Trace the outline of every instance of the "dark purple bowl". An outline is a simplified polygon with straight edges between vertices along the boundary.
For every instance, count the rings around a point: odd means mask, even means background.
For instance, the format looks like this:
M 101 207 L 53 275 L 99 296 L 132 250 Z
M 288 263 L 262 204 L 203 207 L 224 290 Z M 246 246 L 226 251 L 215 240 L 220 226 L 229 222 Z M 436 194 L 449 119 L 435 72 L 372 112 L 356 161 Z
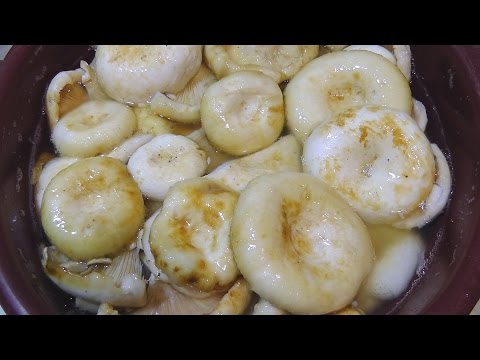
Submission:
M 450 163 L 453 177 L 453 195 L 444 213 L 423 230 L 427 242 L 426 267 L 401 297 L 379 309 L 377 313 L 416 314 L 468 314 L 480 297 L 480 203 L 477 199 L 480 182 L 480 72 L 480 46 L 412 46 L 415 74 L 412 79 L 413 95 L 426 105 L 429 118 L 427 136 L 445 152 Z M 46 118 L 42 111 L 45 90 L 53 76 L 61 71 L 78 67 L 80 59 L 91 60 L 94 52 L 87 46 L 14 46 L 0 66 L 0 302 L 7 314 L 64 314 L 73 312 L 72 299 L 53 285 L 42 272 L 39 249 L 46 240 L 36 217 L 30 182 L 31 170 L 40 151 L 51 148 Z

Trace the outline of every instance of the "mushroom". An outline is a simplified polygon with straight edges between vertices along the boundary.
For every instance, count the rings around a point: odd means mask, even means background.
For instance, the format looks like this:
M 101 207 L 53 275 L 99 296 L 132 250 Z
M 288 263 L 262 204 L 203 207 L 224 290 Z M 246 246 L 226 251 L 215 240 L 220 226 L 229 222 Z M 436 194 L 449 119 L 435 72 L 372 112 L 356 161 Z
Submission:
M 54 283 L 69 294 L 94 303 L 108 303 L 113 306 L 124 307 L 140 307 L 146 304 L 146 283 L 142 276 L 141 263 L 138 254 L 138 248 L 128 251 L 112 259 L 97 259 L 86 262 L 73 261 L 57 250 L 54 246 L 44 248 L 42 262 L 45 273 Z

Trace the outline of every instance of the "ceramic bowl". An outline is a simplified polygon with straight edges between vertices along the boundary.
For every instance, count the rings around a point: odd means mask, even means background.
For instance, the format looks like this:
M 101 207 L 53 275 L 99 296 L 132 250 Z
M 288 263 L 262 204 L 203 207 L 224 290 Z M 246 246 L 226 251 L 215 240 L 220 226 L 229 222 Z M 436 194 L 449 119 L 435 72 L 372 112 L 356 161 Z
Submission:
M 429 119 L 426 135 L 447 154 L 453 177 L 453 192 L 447 208 L 434 222 L 422 229 L 427 245 L 425 256 L 426 265 L 402 296 L 378 309 L 376 313 L 393 314 L 468 314 L 480 297 L 480 203 L 479 199 L 480 179 L 480 46 L 435 45 L 431 46 L 412 46 L 414 60 L 413 95 L 425 104 Z M 53 285 L 43 273 L 40 262 L 39 246 L 46 241 L 34 209 L 30 173 L 40 151 L 51 149 L 47 121 L 43 110 L 45 90 L 53 76 L 63 70 L 77 68 L 81 59 L 90 61 L 94 54 L 89 46 L 14 46 L 0 66 L 0 302 L 7 314 L 62 314 L 74 312 L 73 299 Z

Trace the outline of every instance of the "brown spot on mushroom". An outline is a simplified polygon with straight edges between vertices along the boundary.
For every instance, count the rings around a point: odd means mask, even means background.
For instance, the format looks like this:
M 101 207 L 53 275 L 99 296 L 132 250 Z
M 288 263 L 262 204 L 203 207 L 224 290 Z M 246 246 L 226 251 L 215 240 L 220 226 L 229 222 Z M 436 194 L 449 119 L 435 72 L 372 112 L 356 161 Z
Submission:
M 355 109 L 351 108 L 350 108 L 336 115 L 336 120 L 335 122 L 336 126 L 341 127 L 345 126 L 346 120 L 354 118 L 356 116 L 357 112 Z
M 86 88 L 80 83 L 76 83 L 74 84 L 68 84 L 59 92 L 60 98 L 58 105 L 59 107 L 59 118 L 71 111 L 80 105 L 88 100 L 88 94 Z
M 163 260 L 160 258 L 159 258 L 154 254 L 156 260 L 156 263 L 157 267 L 164 271 L 166 271 L 168 268 L 168 263 Z M 153 250 L 152 248 L 152 252 L 153 254 Z
M 339 87 L 332 89 L 328 92 L 328 97 L 330 101 L 331 102 L 336 103 L 344 100 L 346 96 L 347 96 L 351 95 L 352 91 L 352 89 L 350 85 L 348 85 L 343 87 Z
M 297 201 L 289 199 L 283 199 L 281 206 L 282 226 L 282 236 L 285 241 L 291 241 L 292 223 L 295 222 L 300 212 L 300 203 Z
M 204 205 L 202 208 L 203 217 L 203 221 L 211 228 L 217 228 L 220 222 L 221 222 L 221 218 L 219 213 L 220 212 L 208 205 Z
M 33 169 L 32 168 L 31 184 L 35 186 L 37 182 L 44 167 L 48 162 L 49 161 L 55 157 L 55 155 L 51 153 L 43 152 L 39 157 Z
M 175 240 L 175 247 L 179 249 L 185 250 L 190 249 L 195 247 L 191 243 L 192 235 L 192 231 L 190 223 L 188 219 L 184 216 L 179 217 L 175 216 L 169 219 L 169 227 L 171 230 L 169 234 L 170 237 Z
M 270 111 L 271 115 L 278 114 L 283 114 L 284 112 L 284 106 L 282 105 L 276 105 L 278 106 L 273 106 L 269 108 L 269 113 Z M 275 119 L 277 118 L 276 116 Z
M 294 244 L 296 249 L 303 254 L 307 254 L 311 252 L 312 250 L 312 248 L 309 242 L 309 241 L 302 237 L 298 237 L 298 236 L 294 239 L 296 240 Z
M 328 183 L 332 185 L 335 182 L 336 178 L 336 173 L 341 170 L 341 165 L 338 160 L 334 158 L 335 159 L 328 159 L 325 163 L 325 168 L 323 172 L 322 173 L 323 180 Z
M 409 145 L 404 133 L 403 132 L 400 127 L 398 127 L 396 123 L 394 118 L 390 114 L 386 114 L 382 119 L 382 125 L 384 133 L 391 133 L 392 137 L 393 137 L 392 142 L 395 147 L 399 148 L 408 149 Z
M 213 182 L 209 182 L 201 187 L 187 188 L 185 196 L 192 204 L 192 208 L 201 209 L 203 220 L 210 228 L 217 228 L 222 222 L 221 212 L 225 209 L 225 205 L 224 201 L 215 197 L 212 198 L 210 195 L 219 195 L 223 194 L 237 197 L 237 195 L 225 188 Z
M 359 142 L 364 145 L 365 149 L 367 147 L 367 143 L 368 143 L 367 139 L 368 135 L 368 127 L 363 125 L 362 124 L 359 128 L 360 132 Z
M 367 107 L 368 111 L 375 113 L 381 110 L 382 108 L 379 106 L 375 105 L 371 105 Z
M 298 221 L 302 208 L 300 201 L 284 198 L 281 205 L 282 227 L 282 238 L 284 242 L 287 255 L 299 262 L 301 259 L 298 254 L 309 254 L 312 250 L 310 243 L 302 234 L 294 229 L 295 225 Z M 310 199 L 311 195 L 307 190 L 301 195 L 305 200 Z
M 343 127 L 345 124 L 345 119 L 342 117 L 339 118 L 338 117 L 335 123 L 338 127 Z
M 400 128 L 394 128 L 393 131 L 393 144 L 398 147 L 407 147 L 408 145 L 405 139 L 405 135 L 403 133 Z
M 186 284 L 193 286 L 198 283 L 200 279 L 199 279 L 197 274 L 190 274 L 190 276 L 186 278 Z

